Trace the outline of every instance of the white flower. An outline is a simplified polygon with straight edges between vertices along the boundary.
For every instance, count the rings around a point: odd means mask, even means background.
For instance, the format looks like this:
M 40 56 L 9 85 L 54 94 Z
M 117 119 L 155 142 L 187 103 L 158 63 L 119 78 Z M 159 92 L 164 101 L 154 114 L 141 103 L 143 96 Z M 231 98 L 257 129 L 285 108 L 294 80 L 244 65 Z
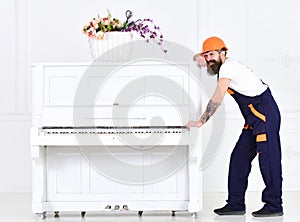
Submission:
M 96 33 L 95 36 L 98 40 L 102 40 L 104 37 L 104 32 L 100 31 Z

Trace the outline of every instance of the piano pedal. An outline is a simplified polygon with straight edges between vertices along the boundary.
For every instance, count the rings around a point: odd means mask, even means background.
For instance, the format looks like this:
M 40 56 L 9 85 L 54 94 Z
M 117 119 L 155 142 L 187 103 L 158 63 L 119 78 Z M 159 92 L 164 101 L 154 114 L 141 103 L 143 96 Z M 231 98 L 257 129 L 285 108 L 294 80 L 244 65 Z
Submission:
M 128 211 L 129 209 L 128 205 L 123 205 L 122 209 L 125 211 Z
M 104 209 L 104 210 L 109 211 L 111 210 L 111 205 L 107 205 Z
M 120 206 L 119 205 L 115 205 L 113 210 L 116 211 L 120 210 Z

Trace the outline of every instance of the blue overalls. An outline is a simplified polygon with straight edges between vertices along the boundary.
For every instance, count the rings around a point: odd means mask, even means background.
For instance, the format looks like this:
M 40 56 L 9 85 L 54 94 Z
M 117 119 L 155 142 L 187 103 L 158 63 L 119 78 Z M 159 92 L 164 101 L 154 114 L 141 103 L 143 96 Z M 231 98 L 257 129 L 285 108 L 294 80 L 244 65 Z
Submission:
M 279 133 L 281 119 L 279 110 L 269 88 L 259 96 L 251 97 L 243 95 L 229 88 L 228 91 L 237 103 L 245 120 L 245 125 L 231 155 L 228 180 L 228 195 L 227 206 L 233 210 L 237 210 L 241 211 L 245 210 L 245 194 L 248 183 L 248 178 L 251 168 L 251 162 L 258 153 L 259 165 L 263 180 L 266 186 L 262 193 L 262 200 L 265 204 L 264 209 L 274 212 L 282 212 L 282 179 L 281 156 L 281 147 Z

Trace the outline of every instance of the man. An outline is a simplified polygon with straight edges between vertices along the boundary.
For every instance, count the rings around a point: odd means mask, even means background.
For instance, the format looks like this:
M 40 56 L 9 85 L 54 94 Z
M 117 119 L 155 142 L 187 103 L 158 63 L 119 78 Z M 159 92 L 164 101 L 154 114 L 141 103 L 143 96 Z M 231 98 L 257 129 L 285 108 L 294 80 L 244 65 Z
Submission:
M 217 86 L 213 95 L 209 102 L 205 111 L 198 122 L 190 121 L 186 124 L 186 128 L 195 127 L 200 127 L 210 119 L 220 105 L 227 91 L 234 99 L 235 99 L 245 120 L 245 124 L 241 134 L 231 154 L 228 179 L 228 198 L 227 203 L 223 208 L 213 210 L 217 215 L 241 215 L 245 214 L 245 195 L 249 173 L 250 173 L 252 160 L 258 155 L 260 169 L 265 186 L 265 188 L 262 193 L 262 199 L 264 206 L 259 210 L 251 214 L 256 217 L 283 216 L 282 199 L 282 179 L 281 156 L 281 150 L 279 133 L 280 125 L 280 112 L 268 86 L 259 79 L 256 74 L 247 67 L 234 59 L 226 57 L 227 48 L 221 38 L 215 37 L 210 37 L 204 41 L 202 52 L 194 57 L 200 66 L 206 65 L 209 75 L 217 75 L 218 79 Z

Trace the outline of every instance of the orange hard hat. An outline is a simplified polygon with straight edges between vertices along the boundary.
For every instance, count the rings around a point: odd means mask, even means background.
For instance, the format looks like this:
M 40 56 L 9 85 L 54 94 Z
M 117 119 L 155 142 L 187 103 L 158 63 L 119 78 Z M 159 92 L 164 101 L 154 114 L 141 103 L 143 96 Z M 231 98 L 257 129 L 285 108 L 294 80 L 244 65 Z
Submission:
M 200 55 L 202 55 L 206 52 L 214 50 L 219 50 L 224 48 L 227 52 L 228 48 L 225 45 L 225 44 L 222 39 L 221 39 L 217 37 L 213 36 L 214 37 L 207 38 L 203 43 L 202 53 L 201 51 Z

